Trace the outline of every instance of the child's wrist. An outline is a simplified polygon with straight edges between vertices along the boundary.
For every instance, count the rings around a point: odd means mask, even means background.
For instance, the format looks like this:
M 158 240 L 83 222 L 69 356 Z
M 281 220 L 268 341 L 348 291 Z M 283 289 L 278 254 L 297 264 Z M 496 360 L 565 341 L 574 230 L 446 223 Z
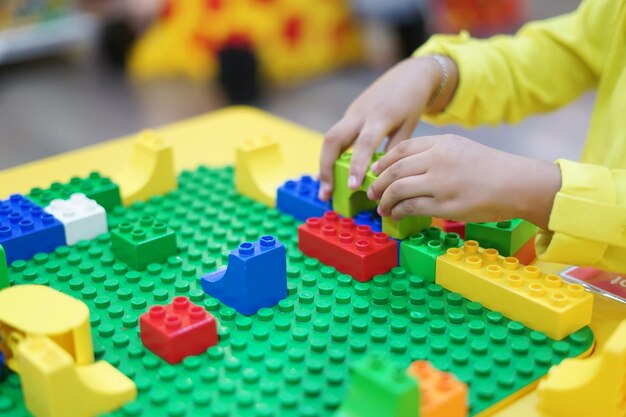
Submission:
M 541 228 L 547 230 L 549 224 L 550 216 L 556 195 L 560 189 L 561 185 L 561 173 L 558 165 L 545 161 L 528 158 L 524 158 L 528 162 L 523 165 L 520 178 L 521 188 L 518 190 L 519 196 L 513 196 L 515 205 L 516 217 L 524 218 Z

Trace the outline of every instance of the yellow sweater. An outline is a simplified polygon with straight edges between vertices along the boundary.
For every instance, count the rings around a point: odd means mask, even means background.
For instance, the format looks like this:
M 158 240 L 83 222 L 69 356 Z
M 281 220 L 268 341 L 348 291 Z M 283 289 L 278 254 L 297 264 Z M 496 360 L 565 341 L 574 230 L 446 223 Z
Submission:
M 597 88 L 597 95 L 587 139 L 582 156 L 582 163 L 558 159 L 562 174 L 562 186 L 555 199 L 547 231 L 542 231 L 537 239 L 537 250 L 541 260 L 579 265 L 588 265 L 626 273 L 626 0 L 584 0 L 576 12 L 543 21 L 526 24 L 515 36 L 498 36 L 485 40 L 472 39 L 465 33 L 455 36 L 436 35 L 417 51 L 417 56 L 438 53 L 452 56 L 459 68 L 459 84 L 455 96 L 443 113 L 425 119 L 435 124 L 456 123 L 471 127 L 482 123 L 517 122 L 528 115 L 558 108 L 572 101 L 588 89 Z

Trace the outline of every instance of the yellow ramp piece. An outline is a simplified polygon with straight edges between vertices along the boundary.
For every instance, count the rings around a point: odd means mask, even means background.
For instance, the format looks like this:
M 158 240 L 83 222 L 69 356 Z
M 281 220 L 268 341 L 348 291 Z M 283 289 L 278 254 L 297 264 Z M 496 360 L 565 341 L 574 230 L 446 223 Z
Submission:
M 278 142 L 268 137 L 261 137 L 244 141 L 236 148 L 235 178 L 236 188 L 241 194 L 260 202 L 270 207 L 275 207 L 277 189 L 287 178 L 284 162 Z
M 30 337 L 19 344 L 17 354 L 19 360 L 20 374 L 25 403 L 29 411 L 36 417 L 95 417 L 102 413 L 112 411 L 135 399 L 137 394 L 135 384 L 107 362 L 101 361 L 87 366 L 76 366 L 69 354 L 45 337 Z
M 566 359 L 560 365 L 553 367 L 546 378 L 539 385 L 538 391 L 540 400 L 539 408 L 543 417 L 588 417 L 592 416 L 613 417 L 626 417 L 626 321 L 625 319 L 615 331 L 604 346 L 601 352 L 592 358 L 586 359 Z
M 173 149 L 171 143 L 159 137 L 153 131 L 147 131 L 140 134 L 139 138 L 135 141 L 130 162 L 119 174 L 113 176 L 115 182 L 119 185 L 124 206 L 134 202 L 146 200 L 156 195 L 164 194 L 176 188 L 177 184 L 174 163 Z
M 469 300 L 479 302 L 488 308 L 500 312 L 509 318 L 518 321 L 535 330 L 542 331 L 550 337 L 559 340 L 589 324 L 592 316 L 593 296 L 580 285 L 564 283 L 558 275 L 544 274 L 535 266 L 523 266 L 516 257 L 501 257 L 496 249 L 480 249 L 476 241 L 467 241 L 463 248 L 451 248 L 443 255 L 437 258 L 435 282 L 449 290 L 459 293 Z
M 8 288 L 0 291 L 0 335 L 4 335 L 3 339 L 8 340 L 12 350 L 10 334 L 16 333 L 22 337 L 37 336 L 45 336 L 49 338 L 71 356 L 74 362 L 80 366 L 94 362 L 88 307 L 84 303 L 51 288 L 39 285 L 21 285 Z M 7 363 L 14 371 L 19 372 L 17 361 L 15 357 L 10 357 Z

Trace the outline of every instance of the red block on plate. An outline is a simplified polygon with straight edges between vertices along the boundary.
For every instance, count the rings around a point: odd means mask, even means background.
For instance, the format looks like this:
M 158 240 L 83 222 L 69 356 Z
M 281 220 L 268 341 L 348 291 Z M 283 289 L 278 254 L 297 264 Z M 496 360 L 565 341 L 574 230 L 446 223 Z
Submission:
M 356 225 L 353 219 L 340 217 L 336 212 L 328 211 L 320 218 L 310 218 L 298 228 L 299 248 L 305 255 L 316 258 L 325 264 L 335 267 L 338 271 L 350 275 L 358 281 L 365 282 L 371 279 L 376 275 L 386 273 L 398 264 L 398 249 L 397 242 L 389 237 L 384 233 L 374 233 L 369 226 Z
M 151 307 L 149 311 L 140 317 L 140 336 L 144 346 L 163 359 L 172 364 L 179 363 L 186 357 L 200 354 L 218 342 L 216 319 L 202 307 L 191 303 L 187 297 L 175 297 L 171 304 L 164 306 L 159 305 Z

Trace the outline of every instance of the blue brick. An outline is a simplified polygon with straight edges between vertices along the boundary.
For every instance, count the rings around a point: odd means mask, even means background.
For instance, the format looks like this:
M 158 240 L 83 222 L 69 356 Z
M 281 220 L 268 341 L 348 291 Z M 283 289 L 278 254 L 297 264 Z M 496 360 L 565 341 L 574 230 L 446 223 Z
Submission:
M 245 315 L 255 314 L 261 308 L 272 307 L 287 296 L 286 257 L 285 247 L 272 236 L 263 236 L 260 240 L 254 243 L 246 242 L 241 244 L 238 249 L 231 251 L 228 262 L 228 267 L 222 268 L 201 278 L 201 286 L 206 293 L 218 299 L 223 303 Z
M 373 232 L 382 232 L 382 218 L 377 214 L 376 210 L 371 210 L 369 211 L 363 211 L 358 214 L 354 218 L 355 223 L 359 225 L 365 225 L 370 226 Z
M 0 201 L 0 242 L 6 253 L 6 257 L 9 264 L 18 259 L 25 260 L 31 259 L 37 253 L 42 252 L 49 253 L 59 246 L 66 245 L 64 226 L 52 215 L 44 212 L 43 208 L 37 205 L 22 195 L 14 194 L 8 200 Z
M 311 217 L 322 217 L 326 211 L 332 210 L 332 206 L 330 202 L 321 201 L 318 197 L 318 192 L 320 185 L 319 181 L 307 175 L 303 175 L 299 180 L 289 180 L 277 190 L 277 209 L 286 214 L 288 214 L 301 221 L 304 221 Z

